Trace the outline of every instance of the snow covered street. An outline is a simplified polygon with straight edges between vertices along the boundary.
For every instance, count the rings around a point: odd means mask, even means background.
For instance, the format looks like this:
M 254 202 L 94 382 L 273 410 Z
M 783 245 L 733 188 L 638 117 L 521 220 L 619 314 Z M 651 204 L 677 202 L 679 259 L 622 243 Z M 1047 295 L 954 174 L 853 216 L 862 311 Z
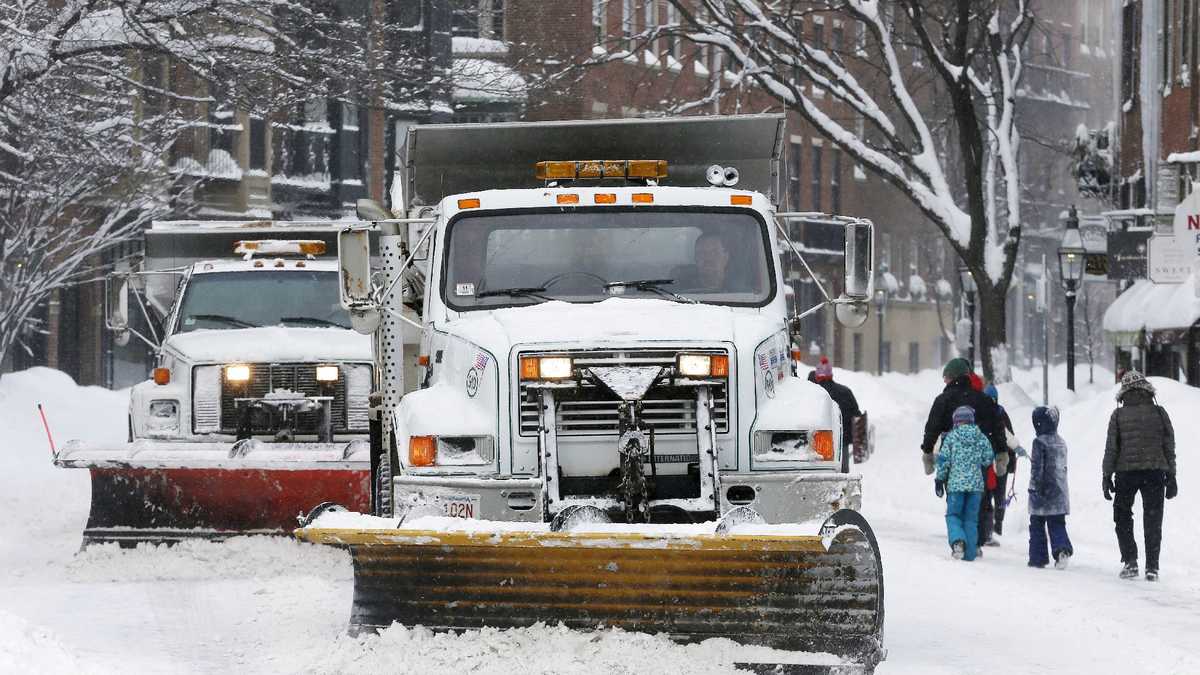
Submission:
M 720 639 L 683 647 L 658 637 L 610 631 L 583 633 L 552 627 L 446 635 L 396 625 L 379 636 L 352 638 L 344 635 L 352 588 L 349 557 L 342 552 L 274 538 L 121 550 L 111 544 L 76 553 L 88 506 L 87 472 L 53 468 L 35 404 L 42 402 L 58 444 L 70 438 L 123 440 L 126 430 L 125 394 L 76 386 L 56 370 L 36 369 L 0 377 L 0 505 L 6 522 L 0 542 L 0 672 L 190 673 L 195 672 L 347 672 L 726 673 L 755 652 Z M 939 372 L 882 376 L 836 371 L 837 380 L 852 387 L 877 429 L 877 454 L 864 466 L 864 512 L 881 542 L 886 582 L 886 644 L 890 654 L 878 673 L 1200 673 L 1200 610 L 1200 531 L 1189 518 L 1200 509 L 1200 476 L 1194 443 L 1200 435 L 1200 390 L 1156 378 L 1160 401 L 1173 416 L 1178 443 L 1180 496 L 1166 504 L 1161 582 L 1121 581 L 1110 505 L 1100 494 L 1100 461 L 1107 418 L 1114 405 L 1110 373 L 1097 371 L 1097 385 L 1082 384 L 1076 397 L 1061 391 L 1062 370 L 1052 371 L 1052 401 L 1062 406 L 1061 433 L 1069 446 L 1072 513 L 1066 521 L 1076 552 L 1069 571 L 1025 567 L 1027 460 L 1018 461 L 1016 502 L 1009 507 L 1002 542 L 973 564 L 951 560 L 944 538 L 941 503 L 919 465 L 919 436 L 930 401 L 942 387 Z M 1031 404 L 1015 386 L 1000 390 L 1024 446 L 1032 440 Z M 1039 373 L 1017 373 L 1017 385 L 1040 398 Z

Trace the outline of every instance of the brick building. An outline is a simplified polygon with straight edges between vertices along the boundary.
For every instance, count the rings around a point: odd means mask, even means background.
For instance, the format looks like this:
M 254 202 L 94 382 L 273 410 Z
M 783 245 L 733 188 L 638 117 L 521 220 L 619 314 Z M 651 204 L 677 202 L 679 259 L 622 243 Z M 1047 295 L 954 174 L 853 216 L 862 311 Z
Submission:
M 1170 234 L 1175 208 L 1191 193 L 1193 184 L 1200 176 L 1200 2 L 1194 0 L 1112 0 L 1111 7 L 1120 37 L 1118 101 L 1113 105 L 1118 120 L 1114 177 L 1115 208 L 1105 214 L 1111 232 Z M 1116 366 L 1136 367 L 1149 373 L 1200 384 L 1200 311 L 1178 311 L 1174 325 L 1148 325 L 1145 317 L 1114 305 L 1122 320 L 1106 317 L 1105 324 L 1116 347 Z M 1131 278 L 1124 280 L 1138 304 L 1148 307 L 1160 305 L 1178 290 L 1179 284 L 1159 284 L 1156 290 L 1148 280 Z M 1117 303 L 1128 304 L 1124 296 Z
M 407 124 L 448 122 L 452 111 L 450 87 L 434 71 L 450 72 L 452 9 L 447 0 L 420 0 L 398 3 L 371 1 L 335 4 L 334 11 L 372 14 L 371 19 L 420 29 L 395 32 L 393 50 L 420 54 L 424 69 L 412 74 L 416 82 L 394 82 L 383 85 L 418 93 L 407 95 L 400 105 L 384 105 L 382 95 L 358 103 L 316 97 L 288 109 L 253 115 L 224 101 L 219 88 L 190 78 L 187 70 L 159 58 L 142 58 L 135 64 L 136 75 L 152 87 L 211 96 L 216 102 L 187 104 L 179 112 L 195 124 L 174 143 L 166 160 L 174 173 L 198 181 L 194 203 L 172 217 L 211 219 L 334 219 L 353 213 L 354 201 L 361 197 L 384 198 L 394 165 L 396 146 Z M 13 370 L 42 364 L 63 370 L 83 384 L 127 386 L 146 377 L 153 355 L 136 339 L 123 346 L 114 343 L 103 325 L 103 283 L 90 283 L 56 292 L 41 312 L 46 331 L 27 334 L 3 366 Z M 141 242 L 129 242 L 108 252 L 104 264 L 137 255 Z M 141 115 L 159 114 L 166 103 L 159 97 L 144 95 L 138 103 Z

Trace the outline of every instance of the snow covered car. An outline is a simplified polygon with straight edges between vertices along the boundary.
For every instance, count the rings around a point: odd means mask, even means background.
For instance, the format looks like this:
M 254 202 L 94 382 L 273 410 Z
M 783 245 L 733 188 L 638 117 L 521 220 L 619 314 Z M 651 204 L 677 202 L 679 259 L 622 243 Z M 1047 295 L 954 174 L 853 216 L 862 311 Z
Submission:
M 861 477 L 846 471 L 840 411 L 823 389 L 797 376 L 790 347 L 799 341 L 785 299 L 782 254 L 800 255 L 776 219 L 783 117 L 756 116 L 521 124 L 416 126 L 409 129 L 402 186 L 412 203 L 392 195 L 404 218 L 391 218 L 380 205 L 361 204 L 359 215 L 380 227 L 380 271 L 370 265 L 368 227 L 348 228 L 338 240 L 343 300 L 360 330 L 374 334 L 381 384 L 378 433 L 373 435 L 378 517 L 317 513 L 297 536 L 349 548 L 355 557 L 354 625 L 382 628 L 394 622 L 449 628 L 522 625 L 555 620 L 581 629 L 598 623 L 698 639 L 717 635 L 791 649 L 835 652 L 872 665 L 882 657 L 882 571 L 873 533 L 860 514 Z M 845 324 L 862 325 L 871 291 L 873 225 L 862 219 L 797 213 L 839 224 L 846 230 L 844 292 L 799 316 L 830 306 Z M 405 380 L 401 286 L 413 262 L 425 280 L 416 383 Z M 749 521 L 767 529 L 745 536 L 731 530 Z M 426 526 L 430 515 L 459 525 Z
M 146 269 L 110 280 L 109 326 L 125 339 L 134 333 L 157 349 L 152 378 L 131 388 L 128 444 L 107 448 L 69 441 L 53 460 L 58 466 L 92 471 L 92 508 L 84 534 L 84 543 L 163 541 L 195 536 L 218 538 L 234 534 L 285 533 L 295 525 L 297 515 L 330 498 L 369 507 L 368 403 L 373 371 L 370 340 L 351 330 L 349 314 L 340 306 L 336 262 L 320 258 L 337 230 L 327 225 L 315 231 L 322 239 L 241 239 L 259 234 L 279 236 L 284 228 L 260 223 L 258 233 L 244 223 L 174 222 L 156 223 L 147 237 Z M 211 251 L 216 245 L 227 245 L 232 258 L 179 261 Z M 151 327 L 149 336 L 131 327 L 130 304 Z M 297 235 L 293 226 L 283 236 Z

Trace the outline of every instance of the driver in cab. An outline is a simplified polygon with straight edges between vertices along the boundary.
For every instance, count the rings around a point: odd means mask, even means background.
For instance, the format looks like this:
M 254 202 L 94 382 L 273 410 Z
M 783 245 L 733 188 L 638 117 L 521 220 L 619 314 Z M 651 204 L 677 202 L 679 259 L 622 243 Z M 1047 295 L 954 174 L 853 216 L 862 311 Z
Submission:
M 676 281 L 676 287 L 708 291 L 718 291 L 727 289 L 729 267 L 731 256 L 728 245 L 718 233 L 710 231 L 702 233 L 695 241 L 693 255 L 694 264 L 676 267 L 671 275 Z

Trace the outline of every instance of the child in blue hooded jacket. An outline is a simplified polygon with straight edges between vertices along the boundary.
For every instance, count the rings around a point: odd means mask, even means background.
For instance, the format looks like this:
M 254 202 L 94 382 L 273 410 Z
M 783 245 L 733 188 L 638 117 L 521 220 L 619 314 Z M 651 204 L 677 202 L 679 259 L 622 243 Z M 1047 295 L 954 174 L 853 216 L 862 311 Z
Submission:
M 1065 518 L 1069 513 L 1069 493 L 1067 479 L 1067 448 L 1064 440 L 1057 433 L 1059 414 L 1056 407 L 1036 407 L 1032 414 L 1032 421 L 1037 435 L 1032 444 L 1029 495 L 1029 566 L 1041 568 L 1050 563 L 1047 551 L 1047 534 L 1056 569 L 1065 569 L 1074 552 L 1065 527 Z
M 992 463 L 996 457 L 991 442 L 975 423 L 974 409 L 968 406 L 959 406 L 952 415 L 953 428 L 943 437 L 937 460 L 935 487 L 938 496 L 947 495 L 946 525 L 953 558 L 969 561 L 975 560 L 978 550 L 979 511 L 985 487 L 982 468 Z

